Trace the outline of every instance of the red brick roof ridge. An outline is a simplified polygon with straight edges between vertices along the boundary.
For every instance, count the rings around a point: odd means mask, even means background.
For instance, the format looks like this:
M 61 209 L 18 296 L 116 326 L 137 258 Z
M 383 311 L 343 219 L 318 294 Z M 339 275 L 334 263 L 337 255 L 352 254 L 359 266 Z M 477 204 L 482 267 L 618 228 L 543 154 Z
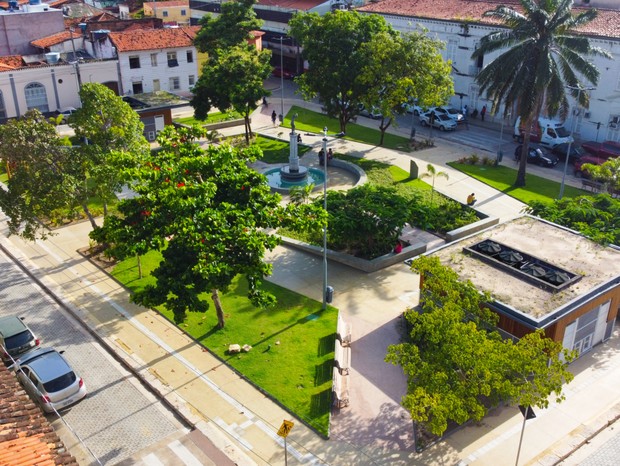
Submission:
M 486 11 L 492 10 L 499 5 L 506 5 L 520 11 L 519 0 L 382 0 L 375 3 L 371 3 L 357 9 L 361 12 L 384 14 L 425 19 L 433 19 L 447 21 L 465 21 L 483 24 L 494 25 L 500 24 L 498 20 L 491 18 L 485 18 L 481 15 Z M 620 11 L 610 9 L 596 8 L 599 14 L 595 20 L 577 29 L 579 33 L 588 35 L 615 38 L 620 38 Z M 575 12 L 587 10 L 587 6 L 576 5 L 572 8 Z
M 195 26 L 189 27 L 154 29 L 135 29 L 129 32 L 109 32 L 110 39 L 117 49 L 118 52 L 122 52 L 148 50 L 174 48 L 188 47 L 193 45 L 193 41 Z

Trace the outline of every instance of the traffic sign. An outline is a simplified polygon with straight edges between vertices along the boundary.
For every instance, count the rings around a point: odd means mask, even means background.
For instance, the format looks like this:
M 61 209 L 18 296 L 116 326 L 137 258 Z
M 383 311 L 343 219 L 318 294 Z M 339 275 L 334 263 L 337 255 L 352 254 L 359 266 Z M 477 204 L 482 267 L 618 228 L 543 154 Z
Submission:
M 277 433 L 278 436 L 285 438 L 288 436 L 294 425 L 295 424 L 291 421 L 284 420 L 280 428 Z

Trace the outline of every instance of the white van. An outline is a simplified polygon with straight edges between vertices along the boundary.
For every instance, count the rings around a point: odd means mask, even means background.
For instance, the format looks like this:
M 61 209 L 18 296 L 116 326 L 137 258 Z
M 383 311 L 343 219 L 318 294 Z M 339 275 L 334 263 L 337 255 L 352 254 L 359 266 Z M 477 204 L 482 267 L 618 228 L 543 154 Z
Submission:
M 530 132 L 530 141 L 539 143 L 542 145 L 552 148 L 560 144 L 565 143 L 573 142 L 573 139 L 569 131 L 564 128 L 563 124 L 556 120 L 540 117 L 537 122 L 533 123 Z M 525 130 L 521 124 L 520 117 L 518 117 L 515 123 L 513 138 L 519 143 L 523 142 Z

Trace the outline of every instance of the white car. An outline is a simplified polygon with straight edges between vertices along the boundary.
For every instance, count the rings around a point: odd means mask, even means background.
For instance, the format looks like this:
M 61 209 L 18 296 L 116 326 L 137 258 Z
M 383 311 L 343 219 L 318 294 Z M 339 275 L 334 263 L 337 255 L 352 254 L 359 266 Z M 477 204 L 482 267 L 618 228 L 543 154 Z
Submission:
M 429 112 L 434 112 L 437 114 L 442 114 L 447 116 L 452 119 L 458 124 L 464 123 L 465 119 L 464 115 L 459 111 L 451 107 L 445 106 L 438 107 L 433 107 L 429 109 Z
M 420 122 L 422 126 L 432 126 L 439 129 L 441 131 L 445 131 L 456 130 L 458 124 L 452 119 L 444 114 L 437 114 L 430 111 L 420 115 Z
M 32 400 L 39 404 L 47 414 L 67 407 L 83 399 L 87 395 L 86 387 L 83 381 L 73 370 L 61 354 L 52 348 L 43 348 L 39 347 L 26 353 L 18 359 L 9 369 L 15 371 L 18 379 L 30 396 Z
M 62 109 L 61 109 L 58 115 L 62 115 L 61 124 L 67 124 L 69 119 L 77 110 L 76 108 L 72 107 L 66 107 Z
M 412 113 L 416 116 L 418 116 L 428 110 L 416 104 L 411 104 L 407 103 L 403 104 L 403 105 L 407 113 L 411 114 Z

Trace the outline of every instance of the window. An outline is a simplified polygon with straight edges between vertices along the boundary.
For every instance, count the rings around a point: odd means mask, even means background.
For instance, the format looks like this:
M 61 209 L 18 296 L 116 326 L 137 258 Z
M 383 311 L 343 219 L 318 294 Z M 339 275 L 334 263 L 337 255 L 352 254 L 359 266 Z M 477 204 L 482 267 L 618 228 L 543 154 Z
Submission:
M 164 18 L 168 17 L 168 11 L 164 10 L 163 12 L 163 16 Z
M 152 53 L 150 56 L 151 62 L 151 66 L 153 67 L 157 67 L 158 65 L 157 57 L 157 53 Z
M 195 82 L 195 76 L 193 75 L 189 75 L 188 78 L 189 87 L 194 86 Z
M 154 79 L 153 82 L 153 92 L 161 91 L 160 90 L 160 80 L 158 79 Z
M 44 113 L 49 111 L 48 101 L 45 88 L 42 84 L 38 83 L 29 83 L 25 88 L 25 95 L 27 107 L 28 110 L 35 109 L 35 108 Z
M 141 67 L 140 64 L 140 60 L 139 56 L 130 56 L 129 59 L 129 65 L 130 69 L 136 69 Z
M 448 40 L 447 47 L 446 52 L 447 50 L 447 54 L 446 59 L 451 61 L 454 65 L 455 62 L 457 49 L 458 49 L 458 42 L 455 40 Z
M 2 91 L 0 91 L 0 118 L 6 118 L 6 110 L 4 101 Z
M 178 66 L 178 63 L 177 56 L 176 52 L 168 52 L 167 55 L 168 67 L 174 67 Z
M 133 94 L 139 94 L 143 93 L 143 86 L 141 81 L 137 81 L 139 82 L 132 82 L 132 90 Z
M 181 16 L 186 16 L 186 11 L 185 9 L 181 9 Z
M 193 61 L 193 52 L 190 50 L 186 52 L 187 61 L 188 63 L 192 63 Z
M 179 90 L 180 88 L 180 81 L 179 77 L 171 77 L 169 83 L 170 90 Z

